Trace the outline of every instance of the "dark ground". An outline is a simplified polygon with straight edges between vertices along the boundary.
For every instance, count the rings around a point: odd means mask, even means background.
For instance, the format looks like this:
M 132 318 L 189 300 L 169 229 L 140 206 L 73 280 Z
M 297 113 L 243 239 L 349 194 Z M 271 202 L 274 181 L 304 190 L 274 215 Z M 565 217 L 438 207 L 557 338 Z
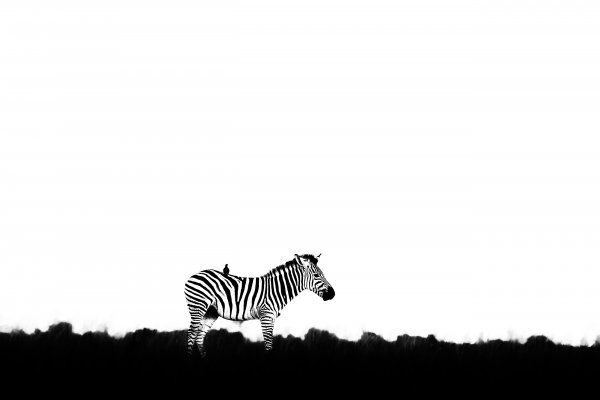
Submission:
M 589 388 L 596 393 L 596 383 L 600 381 L 600 342 L 590 347 L 576 347 L 556 344 L 541 336 L 529 338 L 526 343 L 491 341 L 474 344 L 457 344 L 437 341 L 432 335 L 426 338 L 399 336 L 396 341 L 389 342 L 368 332 L 357 342 L 342 340 L 328 332 L 313 329 L 303 338 L 276 336 L 273 353 L 264 353 L 261 343 L 250 342 L 239 333 L 231 333 L 224 330 L 210 331 L 206 338 L 207 358 L 202 360 L 196 356 L 190 363 L 185 356 L 186 331 L 160 332 L 147 329 L 135 331 L 117 339 L 104 332 L 73 333 L 69 323 L 52 325 L 48 331 L 0 333 L 1 386 L 4 392 L 12 386 L 22 396 L 36 395 L 70 397 L 97 396 L 114 396 L 126 393 L 141 395 L 168 393 L 169 397 L 184 395 L 199 399 L 214 393 L 244 395 L 266 393 L 279 397 L 367 394 L 371 396 L 401 397 L 405 395 L 473 395 L 483 398 L 499 395 L 509 396 L 557 394 L 573 395 Z

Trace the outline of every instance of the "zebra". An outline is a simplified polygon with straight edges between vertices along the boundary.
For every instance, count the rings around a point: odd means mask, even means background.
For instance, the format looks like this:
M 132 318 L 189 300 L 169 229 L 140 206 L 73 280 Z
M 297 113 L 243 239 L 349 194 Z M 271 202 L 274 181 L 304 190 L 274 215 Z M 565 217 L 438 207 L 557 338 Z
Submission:
M 186 282 L 184 292 L 191 318 L 187 341 L 187 355 L 192 356 L 194 342 L 196 344 L 201 356 L 205 356 L 204 339 L 206 334 L 218 317 L 236 321 L 259 319 L 261 323 L 265 349 L 269 352 L 272 348 L 274 321 L 284 306 L 303 290 L 310 290 L 326 301 L 334 299 L 335 291 L 317 265 L 320 255 L 316 257 L 309 254 L 295 255 L 293 259 L 277 267 L 260 277 L 241 277 L 211 269 L 205 270 L 191 276 Z

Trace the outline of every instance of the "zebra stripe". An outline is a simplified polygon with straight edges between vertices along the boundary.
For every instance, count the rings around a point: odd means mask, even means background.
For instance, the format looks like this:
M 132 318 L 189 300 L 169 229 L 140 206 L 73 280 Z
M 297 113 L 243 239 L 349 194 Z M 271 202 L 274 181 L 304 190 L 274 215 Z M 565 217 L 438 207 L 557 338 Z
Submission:
M 203 356 L 205 352 L 203 344 L 205 335 L 218 317 L 238 321 L 260 319 L 266 350 L 272 349 L 274 321 L 286 304 L 304 290 L 311 290 L 325 300 L 329 300 L 334 297 L 335 292 L 317 265 L 318 258 L 308 254 L 301 256 L 296 255 L 294 259 L 272 270 L 260 277 L 241 277 L 230 274 L 227 266 L 223 273 L 216 270 L 204 270 L 190 277 L 185 284 L 184 292 L 191 318 L 190 327 L 188 331 L 187 350 L 191 355 L 194 342 Z

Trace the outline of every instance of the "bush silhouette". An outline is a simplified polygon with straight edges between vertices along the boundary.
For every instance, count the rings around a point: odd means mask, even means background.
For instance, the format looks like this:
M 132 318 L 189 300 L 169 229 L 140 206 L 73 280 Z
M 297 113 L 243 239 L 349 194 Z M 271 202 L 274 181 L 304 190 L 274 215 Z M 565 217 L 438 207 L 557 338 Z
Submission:
M 569 394 L 592 385 L 600 371 L 600 346 L 571 346 L 555 344 L 545 336 L 532 336 L 524 343 L 497 340 L 468 344 L 457 344 L 440 341 L 432 335 L 425 337 L 398 336 L 395 341 L 388 341 L 373 332 L 365 332 L 357 342 L 341 339 L 326 330 L 310 329 L 304 338 L 275 336 L 273 353 L 265 353 L 262 343 L 250 341 L 238 332 L 229 332 L 223 329 L 209 331 L 206 338 L 207 357 L 187 359 L 185 352 L 187 331 L 183 330 L 166 332 L 144 328 L 117 338 L 103 332 L 74 333 L 70 323 L 62 322 L 51 326 L 46 330 L 27 334 L 20 330 L 0 334 L 0 352 L 5 388 L 14 385 L 24 394 L 59 392 L 62 396 L 88 393 L 110 395 L 129 393 L 133 395 L 165 393 L 201 397 L 211 392 L 247 394 L 266 381 L 272 391 L 286 390 L 298 395 L 311 392 L 314 381 L 325 386 L 320 392 L 335 395 L 367 393 L 421 394 L 476 393 L 480 395 L 526 393 L 532 394 L 565 392 Z

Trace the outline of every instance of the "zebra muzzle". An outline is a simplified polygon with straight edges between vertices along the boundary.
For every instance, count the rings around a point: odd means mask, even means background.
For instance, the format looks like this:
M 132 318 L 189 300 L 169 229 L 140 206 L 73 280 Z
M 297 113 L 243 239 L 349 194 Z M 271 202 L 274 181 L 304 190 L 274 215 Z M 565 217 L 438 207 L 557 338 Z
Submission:
M 335 291 L 334 291 L 333 287 L 330 286 L 325 292 L 322 297 L 324 301 L 327 301 L 333 299 L 335 295 Z

